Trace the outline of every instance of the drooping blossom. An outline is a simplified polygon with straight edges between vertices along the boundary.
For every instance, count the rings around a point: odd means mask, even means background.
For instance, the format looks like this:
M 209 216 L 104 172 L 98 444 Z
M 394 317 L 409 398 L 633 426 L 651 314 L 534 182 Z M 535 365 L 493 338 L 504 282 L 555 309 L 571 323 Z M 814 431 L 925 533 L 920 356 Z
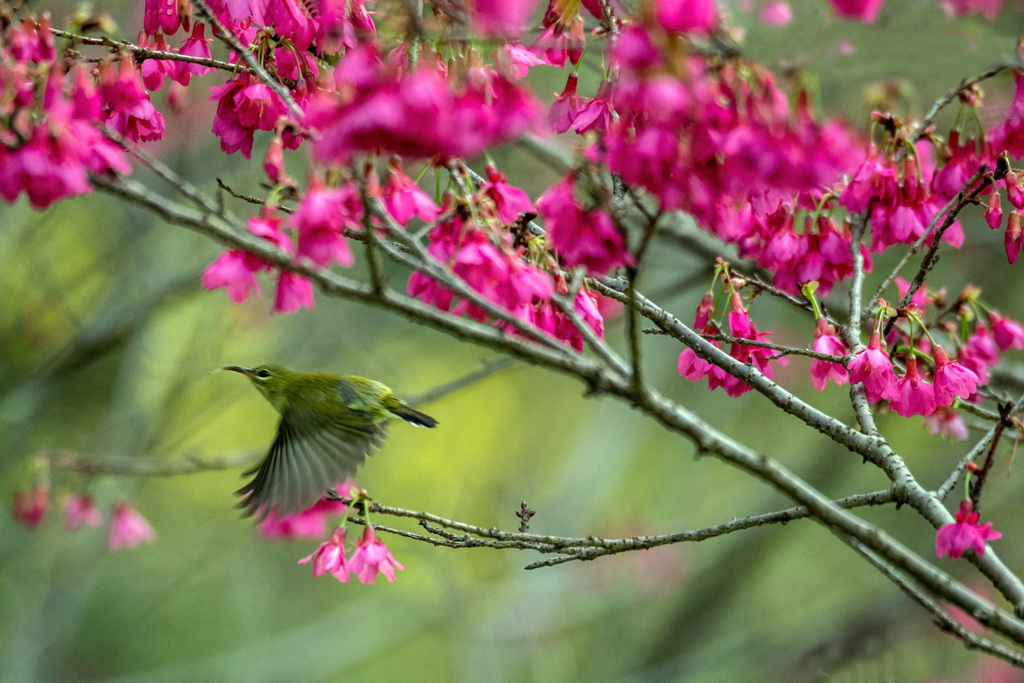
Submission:
M 770 0 L 763 4 L 760 13 L 760 21 L 765 24 L 771 26 L 785 26 L 792 22 L 792 11 L 789 3 L 783 0 Z
M 966 400 L 976 392 L 978 380 L 976 373 L 955 361 L 951 361 L 940 346 L 936 345 L 932 347 L 932 352 L 936 365 L 933 382 L 935 401 L 938 406 L 951 406 L 956 396 Z
M 1005 351 L 1011 348 L 1024 349 L 1024 326 L 1017 322 L 993 312 L 989 312 L 988 316 L 991 326 L 992 335 L 996 343 L 1000 350 Z
M 301 564 L 313 561 L 313 576 L 318 577 L 329 573 L 341 582 L 350 582 L 351 561 L 346 559 L 345 551 L 346 535 L 346 527 L 340 525 L 332 534 L 330 538 L 319 546 L 315 552 L 297 561 Z
M 537 4 L 537 0 L 473 0 L 469 3 L 470 13 L 470 21 L 473 27 L 484 36 L 491 38 L 515 38 L 521 35 L 529 26 L 530 17 Z
M 1000 198 L 1000 193 L 994 190 L 991 195 L 984 214 L 985 220 L 991 229 L 996 229 L 1001 225 L 1003 213 Z
M 163 116 L 153 105 L 142 81 L 140 72 L 135 66 L 130 57 L 124 56 L 119 61 L 116 68 L 113 63 L 102 65 L 100 73 L 100 88 L 106 108 L 107 124 L 126 139 L 138 142 L 158 140 L 164 137 L 165 125 Z
M 211 87 L 209 100 L 217 102 L 212 132 L 220 138 L 220 149 L 228 155 L 239 150 L 246 159 L 251 158 L 255 130 L 270 131 L 274 129 L 279 119 L 287 114 L 287 108 L 276 93 L 248 71 L 240 71 L 223 84 Z M 293 149 L 296 144 L 289 145 L 286 139 L 285 146 Z
M 850 380 L 848 371 L 842 364 L 818 359 L 812 359 L 810 370 L 812 385 L 819 391 L 824 390 L 829 380 L 833 381 L 837 385 L 847 384 Z M 842 340 L 837 336 L 835 328 L 827 322 L 826 318 L 818 318 L 812 348 L 815 352 L 837 356 L 844 356 L 849 352 Z
M 405 570 L 404 566 L 394 559 L 386 545 L 377 538 L 372 524 L 367 526 L 354 551 L 348 561 L 348 570 L 357 577 L 360 582 L 366 584 L 373 584 L 378 574 L 383 574 L 389 582 L 395 581 L 395 570 Z
M 85 494 L 72 493 L 65 498 L 64 514 L 65 526 L 72 532 L 84 526 L 97 527 L 102 526 L 103 518 L 102 514 L 96 506 L 91 495 Z
M 934 387 L 919 373 L 916 356 L 910 355 L 905 360 L 906 367 L 904 375 L 897 380 L 895 396 L 891 400 L 890 406 L 892 410 L 905 417 L 916 415 L 927 415 L 933 412 L 937 406 Z
M 49 508 L 50 496 L 50 490 L 48 485 L 42 482 L 37 482 L 32 488 L 27 491 L 20 490 L 15 492 L 12 510 L 13 520 L 31 529 L 36 528 L 41 522 Z
M 838 16 L 848 18 L 857 19 L 866 23 L 874 23 L 883 5 L 884 0 L 829 0 Z
M 314 305 L 314 296 L 312 283 L 308 278 L 293 272 L 281 269 L 278 276 L 274 307 L 274 311 L 282 313 L 291 313 L 303 308 L 311 309 Z
M 867 347 L 856 354 L 848 366 L 850 383 L 863 383 L 867 400 L 871 403 L 876 403 L 881 400 L 895 398 L 897 394 L 897 380 L 889 357 L 881 347 L 881 338 L 879 332 L 874 332 Z
M 259 293 L 259 286 L 255 276 L 256 272 L 272 270 L 271 264 L 248 252 L 237 249 L 230 249 L 215 260 L 202 274 L 201 281 L 203 287 L 210 290 L 224 287 L 232 303 L 242 303 L 253 293 Z M 265 206 L 259 217 L 250 217 L 248 224 L 249 232 L 270 242 L 279 248 L 290 253 L 292 249 L 291 241 L 278 229 L 282 219 L 274 217 L 274 208 Z
M 990 20 L 995 19 L 999 12 L 1003 0 L 941 0 L 940 4 L 944 11 L 951 17 L 955 17 L 973 13 L 977 13 L 982 14 L 985 18 Z
M 381 199 L 389 214 L 401 225 L 406 225 L 412 217 L 416 217 L 425 222 L 431 222 L 440 215 L 440 210 L 432 198 L 420 189 L 414 181 L 406 175 L 400 163 L 389 165 L 388 181 L 384 185 L 381 191 Z
M 306 510 L 279 516 L 275 511 L 267 515 L 257 526 L 257 531 L 265 538 L 275 540 L 303 538 L 322 538 L 326 532 L 327 519 L 332 516 L 344 514 L 347 509 L 346 505 L 340 501 L 322 498 Z M 345 483 L 335 488 L 339 491 L 345 491 L 348 487 Z
M 295 229 L 298 236 L 296 255 L 301 258 L 307 258 L 316 267 L 323 268 L 333 263 L 350 268 L 355 261 L 343 234 L 344 228 L 359 227 L 359 216 L 354 216 L 351 208 L 359 192 L 349 186 L 334 188 L 323 188 L 318 178 L 314 176 L 307 191 L 284 224 Z
M 1022 228 L 1022 217 L 1019 211 L 1015 210 L 1010 212 L 1004 232 L 1004 244 L 1006 257 L 1009 264 L 1015 264 L 1022 249 L 1022 240 L 1024 240 L 1024 228 Z
M 717 26 L 719 19 L 716 0 L 655 0 L 655 12 L 656 18 L 661 27 L 670 32 L 680 32 L 700 34 L 708 34 L 713 32 Z
M 115 505 L 112 515 L 107 538 L 108 548 L 113 552 L 127 548 L 136 547 L 143 543 L 153 543 L 156 539 L 156 533 L 153 527 L 128 503 L 122 502 Z
M 175 33 L 181 24 L 178 10 L 179 4 L 176 0 L 145 0 L 144 7 L 144 29 L 146 34 L 155 35 L 161 32 L 166 35 L 171 35 Z
M 948 436 L 958 440 L 965 440 L 968 436 L 968 428 L 958 410 L 950 407 L 938 407 L 934 412 L 924 417 L 924 422 L 929 432 L 934 435 Z
M 990 129 L 988 138 L 992 151 L 997 155 L 1005 151 L 1012 158 L 1019 158 L 1024 157 L 1024 72 L 1017 71 L 1014 76 L 1016 89 L 1009 109 L 1003 119 Z
M 212 55 L 210 48 L 211 39 L 205 37 L 205 23 L 197 22 L 193 27 L 191 34 L 183 43 L 179 49 L 181 55 L 205 59 L 210 59 Z M 169 74 L 172 79 L 183 86 L 188 86 L 192 76 L 202 76 L 212 72 L 213 68 L 189 62 L 180 62 L 174 61 L 172 70 Z
M 497 217 L 504 225 L 510 225 L 519 219 L 521 214 L 530 213 L 534 211 L 533 205 L 525 191 L 521 189 L 508 184 L 506 174 L 499 172 L 493 164 L 488 164 L 485 170 L 486 180 L 480 185 L 480 191 L 492 204 Z
M 510 80 L 518 80 L 526 77 L 531 67 L 544 64 L 545 62 L 524 46 L 517 43 L 507 42 L 497 49 L 495 56 L 495 67 L 502 76 Z
M 548 122 L 551 130 L 557 133 L 563 133 L 568 131 L 583 104 L 583 100 L 577 93 L 578 76 L 574 73 L 570 73 L 562 93 L 558 95 L 548 111 Z
M 948 556 L 952 559 L 958 559 L 969 549 L 973 548 L 974 552 L 979 556 L 984 555 L 986 549 L 985 542 L 1003 537 L 1001 533 L 992 529 L 992 521 L 980 525 L 980 514 L 973 509 L 972 502 L 968 499 L 964 499 L 961 503 L 960 507 L 955 516 L 955 522 L 941 526 L 937 531 L 935 544 L 937 557 Z
M 601 82 L 594 97 L 588 100 L 582 100 L 571 122 L 571 128 L 577 133 L 581 135 L 591 131 L 600 134 L 605 133 L 611 125 L 612 117 L 612 104 L 611 99 L 612 85 L 610 80 L 606 79 Z

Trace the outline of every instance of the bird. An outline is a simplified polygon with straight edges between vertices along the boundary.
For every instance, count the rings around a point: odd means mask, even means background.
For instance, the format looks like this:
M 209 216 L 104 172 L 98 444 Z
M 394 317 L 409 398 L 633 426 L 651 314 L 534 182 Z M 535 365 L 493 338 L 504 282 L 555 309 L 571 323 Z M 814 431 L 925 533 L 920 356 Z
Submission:
M 363 461 L 383 444 L 389 421 L 401 419 L 417 427 L 435 428 L 438 423 L 436 419 L 411 407 L 392 393 L 391 389 L 379 382 L 358 376 L 300 372 L 276 365 L 261 365 L 256 367 L 227 366 L 222 369 L 246 375 L 281 416 L 275 440 L 261 462 L 241 476 L 255 476 L 235 493 L 243 498 L 236 506 L 243 509 L 243 516 L 255 516 L 257 523 L 273 513 L 280 516 L 305 510 L 315 504 L 328 490 L 352 475 Z

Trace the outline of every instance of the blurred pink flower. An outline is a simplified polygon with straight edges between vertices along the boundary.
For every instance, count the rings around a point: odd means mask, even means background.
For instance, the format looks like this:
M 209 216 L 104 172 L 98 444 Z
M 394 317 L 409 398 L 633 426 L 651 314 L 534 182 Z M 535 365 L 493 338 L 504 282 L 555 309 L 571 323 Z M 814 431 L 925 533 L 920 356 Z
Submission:
M 143 543 L 153 543 L 156 539 L 156 533 L 152 526 L 129 504 L 123 502 L 115 505 L 110 524 L 107 540 L 108 547 L 113 553 L 124 548 L 136 547 Z
M 100 527 L 103 521 L 102 515 L 90 495 L 73 493 L 68 495 L 65 501 L 65 525 L 69 530 L 74 531 L 85 525 L 93 527 Z
M 50 499 L 50 493 L 49 486 L 41 482 L 37 482 L 30 491 L 15 491 L 12 514 L 15 521 L 31 529 L 37 528 L 48 510 Z
M 771 0 L 762 5 L 760 15 L 760 19 L 764 24 L 772 26 L 785 26 L 792 22 L 792 11 L 789 3 L 782 0 Z
M 842 17 L 858 19 L 866 23 L 874 23 L 882 7 L 884 0 L 830 0 L 831 3 L 837 15 Z
M 322 538 L 326 532 L 327 518 L 333 515 L 342 515 L 348 507 L 339 501 L 322 498 L 305 511 L 288 514 L 282 517 L 273 512 L 263 519 L 257 526 L 257 531 L 265 538 L 269 539 Z M 339 491 L 345 491 L 349 487 L 347 482 L 335 488 Z

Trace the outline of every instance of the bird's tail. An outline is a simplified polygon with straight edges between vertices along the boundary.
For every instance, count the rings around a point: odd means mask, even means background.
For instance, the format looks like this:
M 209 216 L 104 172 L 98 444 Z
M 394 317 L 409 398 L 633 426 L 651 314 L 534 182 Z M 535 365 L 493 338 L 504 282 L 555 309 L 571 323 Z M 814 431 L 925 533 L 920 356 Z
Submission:
M 397 417 L 402 419 L 415 426 L 432 428 L 438 425 L 438 421 L 432 417 L 424 413 L 414 409 L 403 403 L 399 403 L 397 406 L 391 407 L 388 410 Z

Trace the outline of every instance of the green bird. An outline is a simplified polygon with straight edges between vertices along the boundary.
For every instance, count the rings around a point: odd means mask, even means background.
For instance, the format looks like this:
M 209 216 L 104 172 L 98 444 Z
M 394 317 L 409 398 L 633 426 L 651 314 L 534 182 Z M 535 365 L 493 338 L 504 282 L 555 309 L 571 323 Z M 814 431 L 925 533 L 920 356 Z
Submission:
M 243 497 L 238 506 L 249 516 L 255 514 L 260 521 L 273 511 L 280 515 L 307 509 L 323 496 L 325 491 L 351 476 L 365 459 L 384 443 L 388 421 L 398 418 L 418 427 L 436 427 L 437 420 L 408 406 L 385 385 L 362 377 L 299 372 L 275 365 L 263 365 L 253 368 L 229 366 L 223 369 L 246 375 L 281 415 L 277 435 L 269 451 L 259 465 L 245 472 L 242 476 L 256 475 L 236 493 Z

